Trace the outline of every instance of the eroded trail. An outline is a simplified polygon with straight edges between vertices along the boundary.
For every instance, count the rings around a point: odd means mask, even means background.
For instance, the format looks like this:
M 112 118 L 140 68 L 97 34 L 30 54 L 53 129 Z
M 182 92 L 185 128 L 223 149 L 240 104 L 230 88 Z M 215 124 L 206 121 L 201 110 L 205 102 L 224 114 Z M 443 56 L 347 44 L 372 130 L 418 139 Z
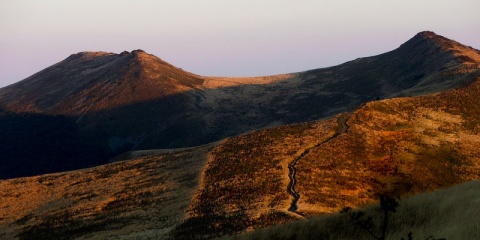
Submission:
M 335 133 L 330 137 L 325 140 L 318 143 L 312 147 L 308 148 L 297 157 L 288 165 L 289 171 L 289 176 L 290 182 L 287 187 L 287 191 L 293 198 L 292 202 L 288 210 L 288 211 L 295 212 L 298 210 L 297 203 L 300 197 L 299 193 L 297 193 L 295 189 L 296 183 L 296 170 L 295 166 L 297 162 L 310 153 L 311 149 L 316 148 L 328 142 L 342 134 L 346 132 L 349 127 L 347 123 L 349 117 L 347 113 L 343 113 L 342 115 L 338 117 L 337 121 L 338 125 Z

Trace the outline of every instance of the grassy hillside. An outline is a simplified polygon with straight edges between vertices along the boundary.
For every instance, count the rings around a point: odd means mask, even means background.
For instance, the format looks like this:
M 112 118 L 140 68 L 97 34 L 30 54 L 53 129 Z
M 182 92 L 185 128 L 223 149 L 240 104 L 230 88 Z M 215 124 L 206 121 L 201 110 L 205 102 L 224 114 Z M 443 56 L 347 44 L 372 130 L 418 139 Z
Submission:
M 220 145 L 214 150 L 202 177 L 202 182 L 190 207 L 190 213 L 185 224 L 179 227 L 180 236 L 207 238 L 246 230 L 263 226 L 321 214 L 338 212 L 345 207 L 357 207 L 372 203 L 381 195 L 404 197 L 480 178 L 480 139 L 478 134 L 480 110 L 475 104 L 479 101 L 480 80 L 469 86 L 432 95 L 410 98 L 403 98 L 371 102 L 349 115 L 340 115 L 335 118 L 321 122 L 272 128 L 235 137 Z M 288 166 L 296 160 L 295 189 L 299 196 L 296 209 L 290 210 L 294 196 L 289 196 L 288 185 L 290 181 Z M 205 235 L 194 235 L 199 231 Z
M 386 239 L 407 239 L 410 232 L 413 239 L 446 239 L 450 240 L 459 239 L 480 239 L 480 228 L 478 201 L 480 201 L 480 181 L 476 180 L 458 185 L 450 188 L 422 194 L 401 200 L 396 213 L 392 213 L 389 218 Z M 244 239 L 316 239 L 375 239 L 367 230 L 355 223 L 350 214 L 342 213 L 333 215 L 322 216 L 272 227 L 246 234 L 227 238 L 239 240 Z M 354 212 L 363 211 L 365 215 L 373 218 L 373 234 L 379 236 L 384 216 L 381 211 L 380 206 L 377 205 L 355 210 Z
M 355 208 L 375 203 L 380 195 L 386 195 L 405 197 L 480 178 L 479 106 L 480 80 L 465 87 L 421 97 L 384 100 L 372 102 L 349 114 L 342 114 L 322 121 L 288 125 L 255 131 L 227 139 L 219 143 L 194 148 L 171 151 L 146 151 L 133 154 L 133 159 L 85 170 L 0 181 L 0 227 L 1 237 L 27 239 L 34 237 L 47 239 L 63 237 L 68 238 L 145 238 L 206 239 L 225 236 L 324 214 L 337 213 L 345 207 Z
M 350 127 L 347 133 L 318 148 L 312 149 L 311 153 L 298 163 L 298 191 L 304 195 L 299 201 L 299 211 L 319 213 L 337 211 L 345 206 L 356 206 L 360 203 L 367 203 L 379 195 L 384 194 L 400 196 L 418 193 L 480 177 L 479 126 L 480 111 L 476 103 L 480 101 L 478 94 L 480 85 L 478 81 L 469 86 L 428 96 L 412 98 L 395 99 L 372 102 L 354 112 L 348 122 Z
M 202 181 L 195 195 L 188 212 L 187 220 L 178 229 L 176 237 L 192 238 L 198 235 L 213 236 L 218 236 L 244 230 L 249 227 L 261 225 L 265 226 L 300 217 L 287 211 L 291 201 L 287 192 L 287 187 L 289 183 L 288 172 L 288 164 L 296 157 L 300 156 L 305 150 L 310 148 L 334 134 L 337 125 L 333 119 L 328 121 L 308 123 L 278 127 L 266 130 L 256 131 L 226 140 L 212 151 L 207 165 L 202 174 Z
M 184 218 L 184 212 L 188 206 L 193 192 L 198 185 L 200 171 L 207 159 L 207 153 L 214 145 L 209 145 L 190 149 L 179 152 L 173 152 L 141 157 L 94 168 L 62 173 L 0 181 L 0 239 L 72 239 L 81 237 L 83 239 L 116 239 L 120 236 L 124 239 L 161 239 L 168 236 L 173 227 L 179 225 Z

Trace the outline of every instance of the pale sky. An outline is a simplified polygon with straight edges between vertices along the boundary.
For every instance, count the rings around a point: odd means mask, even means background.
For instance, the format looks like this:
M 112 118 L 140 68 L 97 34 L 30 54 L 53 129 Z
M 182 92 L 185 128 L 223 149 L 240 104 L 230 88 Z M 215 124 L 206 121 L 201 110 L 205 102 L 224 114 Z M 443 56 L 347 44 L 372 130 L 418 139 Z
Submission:
M 429 30 L 480 50 L 480 0 L 474 0 L 289 0 L 76 0 L 0 0 L 0 87 L 19 81 L 75 53 L 83 51 L 102 51 L 118 53 L 138 49 L 142 49 L 176 66 L 197 74 L 209 76 L 256 76 L 295 72 L 336 65 L 360 57 L 372 56 L 392 50 L 421 31 Z

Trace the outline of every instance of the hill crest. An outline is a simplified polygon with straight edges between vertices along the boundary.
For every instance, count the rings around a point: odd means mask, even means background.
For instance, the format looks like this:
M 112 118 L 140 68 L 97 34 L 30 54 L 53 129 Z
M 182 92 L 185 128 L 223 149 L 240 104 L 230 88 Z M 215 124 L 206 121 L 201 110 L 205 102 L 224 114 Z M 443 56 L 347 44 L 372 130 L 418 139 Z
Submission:
M 100 110 L 148 100 L 184 91 L 201 86 L 203 79 L 173 66 L 157 57 L 140 50 L 135 50 L 129 53 L 125 52 L 117 54 L 102 52 L 82 52 L 71 55 L 64 60 L 35 74 L 24 80 L 4 88 L 0 89 L 0 100 L 18 111 L 27 112 L 42 112 L 72 115 L 82 114 L 84 108 Z
M 417 34 L 412 40 L 422 39 L 430 42 L 441 48 L 442 50 L 452 54 L 456 57 L 461 61 L 467 64 L 480 64 L 480 51 L 477 50 L 469 46 L 467 46 L 458 42 L 437 34 L 431 31 L 424 31 Z

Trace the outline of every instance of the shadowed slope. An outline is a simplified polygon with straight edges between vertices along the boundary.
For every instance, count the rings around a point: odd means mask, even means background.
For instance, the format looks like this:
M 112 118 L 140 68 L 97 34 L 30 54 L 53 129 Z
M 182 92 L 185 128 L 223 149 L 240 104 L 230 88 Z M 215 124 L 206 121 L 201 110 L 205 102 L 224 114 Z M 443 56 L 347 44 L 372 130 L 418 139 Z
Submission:
M 0 178 L 26 176 L 88 167 L 105 163 L 115 155 L 134 148 L 150 124 L 144 124 L 157 120 L 152 126 L 155 127 L 162 123 L 173 122 L 179 117 L 173 114 L 188 112 L 189 96 L 178 94 L 203 84 L 203 79 L 176 68 L 154 56 L 139 50 L 129 53 L 114 54 L 99 52 L 85 52 L 72 55 L 66 59 L 16 84 L 0 89 L 0 99 L 11 111 L 7 114 L 1 114 L 0 118 L 2 134 L 1 139 L 1 159 L 3 167 L 0 173 Z M 131 105 L 148 102 L 154 98 L 159 103 L 143 107 Z M 121 108 L 127 105 L 132 107 L 122 112 Z M 104 114 L 113 108 L 118 108 L 109 114 Z
M 114 156 L 103 148 L 98 147 L 93 139 L 87 136 L 81 136 L 75 123 L 65 116 L 58 116 L 34 113 L 16 113 L 0 110 L 0 159 L 1 163 L 0 172 L 0 178 L 12 178 L 20 176 L 29 176 L 47 172 L 57 172 L 82 168 L 98 165 L 100 159 L 107 159 Z

